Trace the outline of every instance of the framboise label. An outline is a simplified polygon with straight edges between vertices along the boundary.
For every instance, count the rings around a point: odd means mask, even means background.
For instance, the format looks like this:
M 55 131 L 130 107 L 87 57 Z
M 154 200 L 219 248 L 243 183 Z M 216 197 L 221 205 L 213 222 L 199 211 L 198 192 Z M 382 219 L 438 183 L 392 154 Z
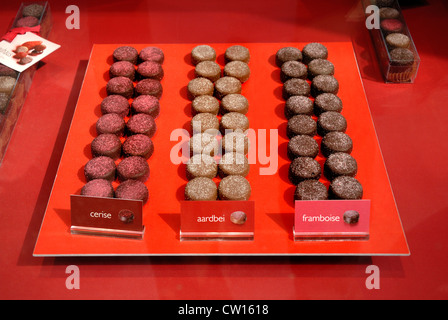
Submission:
M 249 240 L 254 238 L 254 201 L 181 201 L 181 240 L 194 239 L 202 240 L 221 239 L 244 239 Z
M 326 200 L 322 201 L 295 201 L 295 208 L 294 236 L 296 240 L 315 239 L 347 238 L 348 239 L 365 239 L 369 237 L 370 215 L 370 200 Z
M 71 207 L 71 233 L 85 233 L 101 235 L 132 237 L 140 238 L 143 234 L 144 229 L 142 219 L 142 201 L 134 200 L 129 200 L 110 198 L 91 197 L 78 195 L 71 195 L 70 199 Z
M 19 34 L 10 42 L 4 40 L 0 42 L 0 63 L 1 63 L 19 72 L 22 72 L 47 56 L 56 50 L 60 48 L 60 45 L 53 43 L 31 32 L 28 32 L 23 35 Z

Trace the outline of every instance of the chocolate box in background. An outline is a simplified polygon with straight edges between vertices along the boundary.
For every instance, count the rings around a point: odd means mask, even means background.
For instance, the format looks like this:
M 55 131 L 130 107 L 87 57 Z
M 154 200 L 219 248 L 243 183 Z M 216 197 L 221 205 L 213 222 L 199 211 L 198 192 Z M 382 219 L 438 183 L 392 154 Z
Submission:
M 22 107 L 23 106 L 35 72 L 39 65 L 38 63 L 19 73 L 10 68 L 0 64 L 0 166 L 4 157 L 10 139 Z M 49 4 L 48 2 L 24 2 L 21 5 L 16 16 L 7 32 L 20 27 L 33 27 L 40 25 L 39 35 L 44 38 L 47 38 L 52 27 L 52 19 Z
M 380 28 L 369 28 L 369 30 L 377 56 L 380 68 L 386 83 L 413 83 L 417 74 L 418 68 L 420 63 L 420 59 L 417 51 L 397 0 L 362 0 L 367 19 L 373 13 L 369 10 L 366 10 L 368 6 L 375 5 L 379 8 Z

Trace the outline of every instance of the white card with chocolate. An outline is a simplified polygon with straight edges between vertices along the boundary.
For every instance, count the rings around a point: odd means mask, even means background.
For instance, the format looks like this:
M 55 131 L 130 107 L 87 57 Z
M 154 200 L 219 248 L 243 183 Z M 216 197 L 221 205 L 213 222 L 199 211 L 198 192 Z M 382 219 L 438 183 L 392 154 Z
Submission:
M 19 72 L 22 72 L 47 56 L 56 50 L 60 48 L 60 45 L 51 42 L 31 32 L 28 32 L 23 35 L 19 34 L 10 42 L 4 40 L 0 42 L 0 63 L 1 63 Z

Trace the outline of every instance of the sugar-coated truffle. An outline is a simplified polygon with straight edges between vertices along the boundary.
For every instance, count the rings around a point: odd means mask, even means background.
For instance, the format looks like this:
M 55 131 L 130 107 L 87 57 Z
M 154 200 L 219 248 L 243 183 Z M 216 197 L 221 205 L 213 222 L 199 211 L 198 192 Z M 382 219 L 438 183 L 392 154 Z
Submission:
M 6 111 L 10 97 L 10 95 L 5 93 L 0 93 L 0 112 L 2 115 L 6 113 Z
M 132 97 L 134 93 L 134 87 L 133 83 L 129 78 L 121 76 L 112 78 L 107 82 L 106 89 L 108 95 L 120 95 L 128 99 Z
M 324 136 L 328 133 L 334 131 L 345 132 L 347 128 L 347 122 L 345 118 L 341 113 L 334 111 L 327 111 L 319 115 L 317 122 L 317 132 L 320 136 Z
M 139 134 L 143 134 L 149 137 L 153 137 L 157 129 L 155 120 L 151 115 L 144 113 L 139 113 L 131 116 L 126 124 L 126 132 L 128 136 Z
M 319 146 L 316 140 L 312 137 L 308 135 L 296 135 L 289 140 L 287 147 L 287 154 L 290 160 L 292 160 L 298 157 L 309 157 L 314 158 L 318 155 L 319 151 Z
M 303 57 L 303 61 L 305 64 L 309 64 L 312 60 L 317 59 L 327 59 L 328 57 L 328 50 L 323 44 L 317 43 L 310 43 L 306 45 L 305 45 L 302 51 Z
M 389 54 L 390 54 L 391 61 L 393 65 L 399 66 L 403 66 L 412 65 L 414 62 L 414 55 L 412 51 L 408 49 L 402 48 L 396 48 L 392 50 L 391 50 Z
M 315 120 L 311 116 L 307 115 L 295 115 L 288 120 L 286 131 L 287 136 L 291 139 L 293 137 L 297 135 L 305 135 L 314 136 L 317 132 L 317 125 Z
M 339 176 L 332 180 L 330 184 L 329 191 L 329 197 L 332 199 L 341 199 L 352 200 L 361 199 L 363 195 L 363 188 L 360 182 L 356 178 L 349 176 Z
M 224 76 L 219 79 L 215 82 L 215 96 L 219 99 L 223 99 L 224 95 L 230 94 L 241 93 L 242 88 L 242 84 L 241 83 L 237 78 L 228 76 Z
M 163 88 L 159 80 L 151 79 L 147 78 L 149 79 L 143 79 L 137 82 L 135 89 L 135 92 L 136 96 L 143 95 L 152 95 L 158 98 L 159 100 L 161 97 L 163 92 Z
M 39 19 L 33 16 L 26 16 L 28 17 L 23 17 L 17 20 L 15 27 L 19 28 L 24 27 L 33 27 L 38 25 L 39 23 Z
M 294 200 L 328 200 L 328 192 L 327 188 L 323 183 L 318 180 L 311 179 L 300 182 L 297 186 L 295 190 L 294 196 Z
M 206 113 L 204 112 L 210 113 L 216 115 L 218 114 L 220 106 L 219 100 L 215 97 L 210 95 L 201 95 L 193 99 L 192 104 L 192 114 L 194 115 L 200 113 Z
M 308 68 L 308 75 L 310 79 L 311 79 L 319 75 L 334 75 L 334 71 L 335 71 L 333 63 L 326 59 L 314 59 L 309 63 Z
M 141 62 L 142 61 L 151 61 L 156 62 L 160 64 L 163 64 L 164 60 L 164 55 L 163 50 L 157 47 L 149 46 L 144 48 L 140 51 L 140 52 L 138 56 Z
M 203 77 L 208 79 L 213 82 L 217 81 L 221 76 L 221 68 L 217 62 L 213 61 L 202 61 L 197 64 L 195 68 L 195 76 L 198 77 Z
M 224 66 L 223 73 L 224 76 L 228 76 L 237 78 L 239 81 L 243 83 L 247 81 L 250 77 L 251 71 L 249 66 L 246 62 L 240 61 L 230 61 Z
M 33 3 L 35 4 L 30 4 L 23 7 L 22 12 L 22 16 L 25 17 L 31 16 L 33 17 L 40 18 L 44 10 L 44 6 L 41 5 L 37 3 Z
M 138 52 L 134 47 L 128 46 L 120 46 L 113 51 L 113 60 L 116 61 L 128 61 L 133 64 L 137 64 Z
M 351 153 L 353 148 L 353 143 L 351 137 L 345 133 L 341 132 L 334 131 L 327 134 L 322 138 L 321 147 L 322 154 L 326 157 L 333 153 L 340 152 Z
M 219 175 L 223 177 L 230 175 L 234 175 L 247 176 L 251 167 L 248 162 L 248 158 L 244 154 L 235 152 L 228 152 L 223 154 L 220 160 L 218 165 Z
M 16 82 L 16 79 L 10 76 L 0 76 L 0 93 L 10 94 L 12 91 Z
M 281 67 L 283 63 L 284 63 L 288 61 L 302 61 L 302 53 L 299 48 L 293 47 L 284 47 L 279 49 L 276 53 L 275 59 L 277 66 Z
M 235 93 L 233 94 L 229 94 L 223 97 L 222 101 L 221 102 L 221 109 L 222 113 L 234 112 L 238 112 L 244 114 L 248 112 L 249 105 L 249 101 L 248 100 L 244 95 Z
M 281 81 L 284 82 L 292 78 L 296 78 L 305 79 L 307 78 L 308 70 L 306 66 L 306 65 L 301 62 L 297 61 L 288 61 L 284 63 L 283 63 L 281 67 L 281 71 L 280 76 Z
M 197 133 L 192 136 L 189 141 L 190 155 L 200 154 L 204 154 L 212 156 L 218 154 L 219 150 L 219 143 L 217 138 L 215 134 L 211 134 L 207 132 Z
M 191 54 L 192 63 L 195 65 L 203 61 L 215 61 L 216 59 L 216 52 L 214 48 L 208 45 L 198 45 L 192 49 Z
M 130 179 L 125 181 L 121 182 L 115 191 L 115 197 L 120 199 L 137 200 L 141 200 L 144 204 L 148 201 L 149 193 L 148 189 L 144 183 L 140 181 Z
M 219 127 L 220 123 L 218 118 L 216 115 L 209 113 L 198 113 L 192 118 L 191 123 L 191 128 L 193 133 L 204 132 L 216 133 L 219 131 Z
M 324 174 L 330 181 L 337 177 L 342 175 L 347 176 L 355 176 L 357 173 L 357 161 L 349 154 L 341 152 L 337 152 L 329 155 L 324 164 Z
M 305 180 L 312 179 L 320 179 L 322 169 L 318 161 L 310 157 L 296 157 L 291 163 L 289 167 L 288 178 L 292 184 L 296 185 Z
M 404 25 L 400 20 L 396 19 L 385 19 L 380 22 L 380 26 L 381 28 L 386 34 L 398 32 L 401 32 L 404 26 Z
M 343 105 L 342 101 L 339 97 L 334 94 L 330 93 L 324 93 L 317 96 L 314 101 L 314 113 L 318 116 L 322 113 L 328 111 L 332 111 L 341 112 L 343 107 Z
M 121 154 L 121 142 L 117 135 L 113 134 L 101 134 L 94 138 L 91 144 L 91 152 L 94 157 L 103 156 L 107 156 L 115 160 L 119 158 Z
M 129 78 L 132 82 L 135 78 L 135 68 L 133 64 L 131 62 L 127 61 L 118 61 L 113 63 L 109 69 L 109 74 L 110 78 L 119 77 L 121 76 Z
M 399 18 L 400 14 L 400 13 L 397 9 L 390 7 L 382 7 L 384 8 L 380 8 L 379 12 L 380 16 L 380 19 L 394 19 Z
M 248 200 L 251 195 L 251 186 L 249 182 L 245 177 L 238 175 L 230 175 L 223 178 L 220 182 L 218 188 L 218 192 L 220 200 Z
M 339 83 L 335 77 L 331 75 L 319 75 L 315 77 L 314 77 L 312 81 L 311 88 L 311 94 L 315 97 L 323 93 L 328 93 L 337 94 L 339 90 Z
M 307 115 L 313 115 L 313 108 L 314 104 L 312 100 L 305 96 L 298 95 L 300 96 L 292 96 L 287 99 L 285 103 L 285 110 L 284 108 L 285 117 L 288 119 L 296 115 L 302 114 Z
M 109 157 L 103 156 L 98 156 L 100 157 L 95 157 L 88 161 L 84 167 L 84 174 L 87 181 L 98 179 L 102 179 L 111 181 L 115 180 L 116 172 L 116 165 L 113 159 Z
M 115 113 L 119 115 L 124 118 L 125 117 L 129 114 L 130 108 L 129 101 L 124 97 L 120 95 L 110 95 L 103 99 L 101 103 L 101 110 L 102 114 Z
M 310 86 L 308 82 L 306 80 L 298 78 L 292 78 L 284 82 L 283 89 L 283 97 L 286 101 L 289 97 L 296 95 L 300 95 L 307 96 L 310 94 Z
M 224 55 L 226 63 L 230 62 L 231 61 L 240 61 L 248 63 L 250 59 L 250 52 L 248 48 L 244 46 L 240 45 L 234 45 L 227 48 Z
M 233 131 L 239 130 L 243 132 L 245 132 L 248 128 L 249 130 L 249 120 L 246 115 L 243 114 L 238 112 L 230 112 L 223 115 L 220 122 L 220 129 L 223 134 L 226 134 Z
M 118 163 L 116 170 L 119 181 L 125 181 L 129 179 L 140 180 L 138 181 L 145 182 L 149 177 L 150 173 L 150 169 L 146 159 L 140 156 L 129 156 L 131 157 L 126 157 Z
M 160 105 L 159 101 L 156 96 L 148 95 L 140 95 L 134 99 L 133 100 L 131 104 L 131 108 L 132 114 L 143 113 L 147 114 L 153 117 L 153 118 L 157 118 L 159 116 L 160 112 Z
M 391 33 L 393 34 L 389 34 L 386 38 L 386 41 L 387 45 L 393 48 L 408 48 L 410 45 L 410 38 L 407 36 L 403 34 L 399 33 Z
M 205 154 L 196 154 L 191 157 L 188 161 L 186 165 L 186 175 L 188 180 L 191 180 L 197 177 L 206 177 L 212 179 L 216 177 L 218 172 L 218 165 L 213 157 Z
M 139 79 L 143 79 L 148 78 L 157 80 L 161 81 L 164 76 L 164 71 L 161 64 L 158 63 L 153 61 L 144 61 L 137 66 L 137 74 L 139 75 Z
M 214 85 L 212 81 L 206 78 L 200 77 L 199 78 L 195 78 L 189 81 L 187 88 L 190 99 L 193 99 L 199 96 L 204 95 L 213 95 L 214 91 Z
M 125 120 L 119 114 L 115 113 L 108 113 L 103 115 L 97 120 L 96 127 L 97 134 L 101 134 L 108 133 L 115 134 L 118 136 L 122 136 L 124 132 L 125 126 Z
M 81 191 L 81 195 L 85 196 L 98 197 L 102 197 L 113 198 L 114 196 L 114 190 L 111 181 L 103 179 L 96 179 L 88 181 L 82 188 Z
M 140 156 L 146 159 L 150 158 L 154 151 L 154 146 L 152 141 L 147 135 L 141 134 L 136 134 L 127 138 L 123 143 L 122 149 L 124 156 Z
M 216 183 L 212 179 L 205 177 L 196 177 L 188 182 L 185 188 L 184 194 L 186 200 L 195 201 L 212 201 L 217 199 L 218 195 Z
M 0 76 L 9 76 L 15 78 L 17 78 L 18 72 L 15 70 L 7 66 L 0 63 Z
M 225 152 L 236 152 L 244 154 L 247 154 L 249 149 L 249 140 L 248 136 L 242 131 L 238 130 L 237 131 L 226 133 L 222 138 L 221 142 L 222 146 L 222 150 Z

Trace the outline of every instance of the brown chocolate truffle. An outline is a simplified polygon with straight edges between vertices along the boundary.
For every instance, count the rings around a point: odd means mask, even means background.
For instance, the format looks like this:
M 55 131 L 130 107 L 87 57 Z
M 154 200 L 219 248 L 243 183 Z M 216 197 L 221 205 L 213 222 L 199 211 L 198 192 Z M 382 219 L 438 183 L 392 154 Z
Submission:
M 130 156 L 132 157 L 127 157 L 122 160 L 117 166 L 117 173 L 118 179 L 122 182 L 131 179 L 138 180 L 144 183 L 148 179 L 150 174 L 150 170 L 149 166 L 147 162 L 143 157 L 137 156 Z
M 281 69 L 280 78 L 282 82 L 285 82 L 290 79 L 295 78 L 306 79 L 308 71 L 306 65 L 301 62 L 297 61 L 288 61 L 284 63 L 283 63 L 281 67 Z
M 321 144 L 321 149 L 323 156 L 327 157 L 331 154 L 338 152 L 342 152 L 350 154 L 353 148 L 353 143 L 351 138 L 346 133 L 334 131 L 327 134 L 323 137 Z
M 240 82 L 244 83 L 245 82 L 249 79 L 251 72 L 249 65 L 247 63 L 240 61 L 233 61 L 226 63 L 226 64 L 223 70 L 223 72 L 224 76 L 228 76 L 237 78 Z
M 97 134 L 111 133 L 116 135 L 118 136 L 122 136 L 124 132 L 125 126 L 125 122 L 123 118 L 119 114 L 113 113 L 109 113 L 101 116 L 98 120 L 96 124 L 96 128 Z
M 292 137 L 288 143 L 287 148 L 287 154 L 290 160 L 292 160 L 298 157 L 309 157 L 314 158 L 318 155 L 319 151 L 319 146 L 317 142 L 313 137 L 306 135 L 297 135 Z
M 289 168 L 288 177 L 292 184 L 296 185 L 305 180 L 312 179 L 319 179 L 321 175 L 321 167 L 318 161 L 310 157 L 296 157 L 291 163 Z
M 224 55 L 226 63 L 233 61 L 240 61 L 248 63 L 250 59 L 250 53 L 249 49 L 241 45 L 234 45 L 227 48 Z
M 397 9 L 389 7 L 382 7 L 384 8 L 380 8 L 379 12 L 380 16 L 380 19 L 395 19 L 399 17 L 400 16 L 400 12 Z
M 195 65 L 203 61 L 215 61 L 216 59 L 216 52 L 211 46 L 207 45 L 198 45 L 192 49 L 191 54 L 192 63 Z
M 354 224 L 358 223 L 360 216 L 359 212 L 355 210 L 348 210 L 344 212 L 343 217 L 344 222 L 350 224 Z
M 244 154 L 247 154 L 249 149 L 249 140 L 247 135 L 241 131 L 236 130 L 238 131 L 230 132 L 228 133 L 223 136 L 221 141 L 222 143 L 222 148 L 224 152 L 236 152 Z
M 236 112 L 230 112 L 223 115 L 220 122 L 220 129 L 223 135 L 233 131 L 240 130 L 240 131 L 245 132 L 248 128 L 249 130 L 249 120 L 244 114 Z
M 121 154 L 121 142 L 117 135 L 113 134 L 101 134 L 94 138 L 91 144 L 91 150 L 93 157 L 107 156 L 115 160 L 119 158 Z
M 192 102 L 192 111 L 193 115 L 195 115 L 199 113 L 210 113 L 216 115 L 218 114 L 220 105 L 218 100 L 214 96 L 208 95 L 200 95 L 202 96 L 197 96 Z
M 217 188 L 215 183 L 212 179 L 205 177 L 198 177 L 193 179 L 188 182 L 185 188 L 185 199 L 192 201 L 212 201 L 217 199 L 218 195 Z
M 409 48 L 410 44 L 410 39 L 407 35 L 399 33 L 391 33 L 393 34 L 389 34 L 386 38 L 386 43 L 392 48 Z
M 22 12 L 22 16 L 25 17 L 31 16 L 33 17 L 40 18 L 44 10 L 44 6 L 40 4 L 36 3 L 32 3 L 34 4 L 30 4 L 23 7 Z
M 319 75 L 315 77 L 314 77 L 312 81 L 311 88 L 311 94 L 315 97 L 323 93 L 328 93 L 337 94 L 339 90 L 339 84 L 335 77 L 331 75 Z
M 115 192 L 115 198 L 134 200 L 142 200 L 143 204 L 147 203 L 149 196 L 149 192 L 146 186 L 143 182 L 136 180 L 129 179 L 120 183 Z
M 241 93 L 242 86 L 240 81 L 237 78 L 228 76 L 224 76 L 216 81 L 215 84 L 215 96 L 219 99 L 223 99 L 224 95 L 230 94 Z
M 285 117 L 288 119 L 296 115 L 302 114 L 307 115 L 313 115 L 313 107 L 314 105 L 312 100 L 305 96 L 291 96 L 286 100 L 285 105 L 285 111 L 284 109 Z
M 242 153 L 230 152 L 226 152 L 221 158 L 218 166 L 219 174 L 222 178 L 229 175 L 234 175 L 247 176 L 250 170 L 250 166 L 248 162 L 248 158 Z
M 216 177 L 218 172 L 218 166 L 215 159 L 209 155 L 203 154 L 196 154 L 190 158 L 186 165 L 186 170 L 187 180 L 191 180 L 197 177 L 206 177 L 212 179 Z
M 341 113 L 334 111 L 327 111 L 319 115 L 317 122 L 317 132 L 320 136 L 324 136 L 328 133 L 334 131 L 345 132 L 347 128 L 347 122 L 345 118 Z
M 139 113 L 131 116 L 126 124 L 126 132 L 128 136 L 139 134 L 143 134 L 149 137 L 153 137 L 156 131 L 156 123 L 153 117 L 145 113 Z
M 308 82 L 306 80 L 297 78 L 293 78 L 284 82 L 283 89 L 283 97 L 286 101 L 291 96 L 299 95 L 308 96 L 310 93 L 310 86 Z
M 208 79 L 213 82 L 217 81 L 221 76 L 221 67 L 216 62 L 212 61 L 202 61 L 197 64 L 195 68 L 195 76 L 198 77 L 203 77 Z
M 336 152 L 338 153 L 330 154 L 325 162 L 324 167 L 324 174 L 330 181 L 337 177 L 342 175 L 347 176 L 355 176 L 357 172 L 357 161 L 349 154 L 341 152 Z
M 275 57 L 276 62 L 277 66 L 281 67 L 283 63 L 287 62 L 288 61 L 302 61 L 302 53 L 298 48 L 292 47 L 283 47 L 278 50 Z
M 310 179 L 312 180 L 307 180 L 300 182 L 297 186 L 295 190 L 294 196 L 294 200 L 328 200 L 328 191 L 326 187 L 323 183 L 318 180 L 314 180 Z
M 251 187 L 249 181 L 245 177 L 237 175 L 230 175 L 223 178 L 220 182 L 218 188 L 219 198 L 222 200 L 249 200 L 251 193 Z
M 311 116 L 307 115 L 295 115 L 288 120 L 287 127 L 287 131 L 286 131 L 288 138 L 292 139 L 291 138 L 297 135 L 305 135 L 314 136 L 317 132 L 317 125 L 315 120 Z
M 145 79 L 138 81 L 135 88 L 135 92 L 136 96 L 143 95 L 152 95 L 158 98 L 159 100 L 162 95 L 163 91 L 163 88 L 160 82 L 160 81 L 153 79 Z
M 132 97 L 134 93 L 134 88 L 133 83 L 129 78 L 121 76 L 117 77 L 115 77 L 111 79 L 107 82 L 106 89 L 108 95 L 120 95 L 128 99 Z
M 87 181 L 98 179 L 103 179 L 111 181 L 115 180 L 116 172 L 116 165 L 113 159 L 109 157 L 104 156 L 100 156 L 92 159 L 88 161 L 84 167 L 84 174 Z
M 138 52 L 134 47 L 128 46 L 122 46 L 117 48 L 116 48 L 113 53 L 113 60 L 116 61 L 128 61 L 133 64 L 137 64 Z
M 129 156 L 140 156 L 146 159 L 150 158 L 154 151 L 154 146 L 152 140 L 146 135 L 140 134 L 136 134 L 127 138 L 123 143 L 122 149 L 124 156 L 128 157 Z
M 334 67 L 333 63 L 326 59 L 314 59 L 309 63 L 308 68 L 308 75 L 310 79 L 312 79 L 317 76 L 320 75 L 334 75 Z
M 328 52 L 327 48 L 323 45 L 319 43 L 310 43 L 306 45 L 305 45 L 302 51 L 303 57 L 303 61 L 305 64 L 309 64 L 312 60 L 317 59 L 327 59 L 328 57 Z
M 128 115 L 130 110 L 130 106 L 128 100 L 124 97 L 120 95 L 110 95 L 103 99 L 101 103 L 101 110 L 102 114 L 115 113 L 119 115 L 123 118 L 127 116 Z
M 154 118 L 158 117 L 160 113 L 160 105 L 159 101 L 155 96 L 149 95 L 141 95 L 133 99 L 131 106 L 131 110 L 133 114 L 142 113 L 148 114 Z
M 81 190 L 81 195 L 85 196 L 96 197 L 102 197 L 113 198 L 114 196 L 114 190 L 111 182 L 107 180 L 103 179 L 93 179 L 95 180 L 91 180 L 84 185 Z
M 342 101 L 339 97 L 334 94 L 328 93 L 324 93 L 317 96 L 314 101 L 314 113 L 318 116 L 322 113 L 328 111 L 332 111 L 341 112 L 343 107 Z
M 358 180 L 353 177 L 347 176 L 339 176 L 332 180 L 329 189 L 329 198 L 334 199 L 341 199 L 352 200 L 361 199 L 363 195 L 363 188 L 361 184 Z
M 194 99 L 195 98 L 202 95 L 213 95 L 214 90 L 214 86 L 213 82 L 206 78 L 200 77 L 201 78 L 196 78 L 189 81 L 187 88 L 189 95 L 190 99 Z
M 231 112 L 238 112 L 244 114 L 248 113 L 249 103 L 248 99 L 244 96 L 240 94 L 234 93 L 236 94 L 229 94 L 223 97 L 222 101 L 221 102 L 221 110 L 223 114 Z
M 408 49 L 402 48 L 396 48 L 392 50 L 391 50 L 389 54 L 390 54 L 391 61 L 393 65 L 400 66 L 405 66 L 412 65 L 414 62 L 414 55 L 412 51 Z
M 210 113 L 199 113 L 194 116 L 191 121 L 191 128 L 193 133 L 206 132 L 208 132 L 212 134 L 214 133 L 218 133 L 220 124 L 219 120 L 217 116 Z
M 217 139 L 215 134 L 211 134 L 206 132 L 202 133 L 197 133 L 192 136 L 189 141 L 190 153 L 191 155 L 200 154 L 204 154 L 212 156 L 218 154 L 219 150 L 219 143 Z
M 119 77 L 124 77 L 129 78 L 132 82 L 135 78 L 135 69 L 134 64 L 128 61 L 117 61 L 112 64 L 109 70 L 109 74 L 110 78 Z

